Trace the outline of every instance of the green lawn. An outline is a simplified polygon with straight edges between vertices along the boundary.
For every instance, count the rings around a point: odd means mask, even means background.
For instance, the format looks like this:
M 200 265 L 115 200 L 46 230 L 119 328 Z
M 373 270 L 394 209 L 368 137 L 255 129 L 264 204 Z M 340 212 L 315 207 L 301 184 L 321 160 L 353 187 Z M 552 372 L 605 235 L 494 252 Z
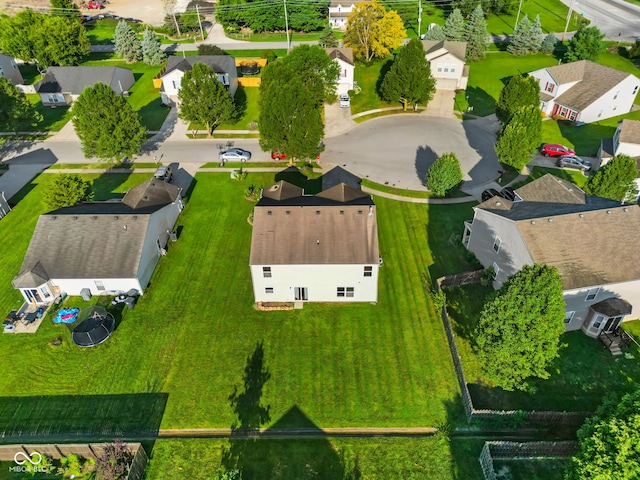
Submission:
M 181 480 L 185 478 L 198 480 L 215 478 L 216 473 L 224 470 L 224 453 L 237 453 L 232 460 L 226 462 L 227 468 L 242 468 L 243 480 L 263 479 L 294 480 L 320 479 L 329 480 L 364 479 L 373 480 L 404 479 L 459 480 L 480 479 L 481 475 L 478 459 L 482 442 L 455 439 L 450 442 L 437 436 L 423 439 L 399 438 L 300 440 L 262 440 L 258 441 L 194 440 L 177 441 L 173 440 L 160 440 L 155 443 L 148 470 L 147 479 Z
M 89 40 L 92 45 L 111 45 L 115 34 L 115 30 L 119 20 L 111 19 L 104 19 L 102 20 L 96 20 L 85 24 L 85 26 Z
M 224 130 L 228 129 L 233 130 L 246 130 L 250 129 L 249 126 L 252 122 L 258 123 L 259 117 L 259 87 L 247 87 L 239 86 L 234 97 L 236 108 L 240 117 L 236 122 L 229 124 L 223 124 L 216 128 L 219 130 Z
M 529 177 L 524 181 L 515 183 L 512 187 L 518 188 L 548 173 L 573 183 L 579 187 L 583 188 L 588 178 L 580 172 L 575 170 L 546 167 L 535 166 L 532 171 Z
M 160 66 L 150 66 L 140 62 L 130 64 L 123 60 L 115 57 L 110 54 L 100 54 L 102 55 L 91 54 L 88 61 L 82 64 L 89 66 L 117 66 L 127 68 L 132 70 L 136 81 L 130 90 L 130 95 L 127 100 L 135 111 L 140 114 L 144 126 L 151 131 L 159 130 L 167 115 L 170 109 L 160 107 L 161 101 L 159 90 L 153 86 L 152 80 L 162 67 Z
M 386 73 L 392 64 L 393 58 L 389 57 L 382 60 L 377 60 L 368 65 L 361 63 L 357 64 L 354 72 L 355 80 L 361 88 L 361 92 L 351 97 L 351 112 L 354 114 L 374 109 L 392 106 L 400 106 L 400 102 L 390 103 L 382 100 L 378 95 L 378 86 L 381 81 L 381 77 Z
M 543 32 L 562 32 L 565 27 L 568 9 L 560 0 L 530 0 L 522 3 L 522 10 L 520 16 L 520 20 L 526 14 L 532 22 L 536 15 L 540 15 Z M 512 34 L 515 26 L 517 9 L 511 15 L 490 15 L 487 19 L 487 29 L 490 35 L 495 35 Z M 573 31 L 577 29 L 579 25 L 579 13 L 574 12 L 568 30 Z
M 447 290 L 447 303 L 467 381 L 476 408 L 505 409 L 587 411 L 595 410 L 605 395 L 611 392 L 625 392 L 634 387 L 640 380 L 640 349 L 634 345 L 624 352 L 632 354 L 633 359 L 625 356 L 613 357 L 597 339 L 590 338 L 579 331 L 568 332 L 561 337 L 561 342 L 566 345 L 561 351 L 560 356 L 549 368 L 551 376 L 548 380 L 532 380 L 533 392 L 507 392 L 490 384 L 482 375 L 480 365 L 472 350 L 473 332 L 481 309 L 484 296 L 490 291 L 490 287 L 476 285 L 455 289 Z M 640 331 L 640 320 L 622 324 L 634 331 Z
M 287 37 L 284 31 L 282 32 L 269 32 L 249 33 L 245 34 L 241 33 L 227 33 L 226 36 L 231 39 L 248 41 L 253 42 L 287 42 Z M 290 32 L 290 42 L 309 41 L 314 41 L 319 39 L 323 31 L 319 31 L 317 32 L 310 32 L 306 33 L 302 32 Z M 334 34 L 337 39 L 341 39 L 345 34 L 339 30 L 334 30 Z
M 42 115 L 43 120 L 33 127 L 33 131 L 47 131 L 58 132 L 71 118 L 71 106 L 52 108 L 43 106 L 39 94 L 28 94 L 27 97 L 30 103 L 35 105 L 36 110 Z
M 240 385 L 247 358 L 261 345 L 264 350 L 264 368 L 270 372 L 261 401 L 269 407 L 269 419 L 264 425 L 282 424 L 286 413 L 296 407 L 318 426 L 373 425 L 435 425 L 460 418 L 457 387 L 442 326 L 428 296 L 434 277 L 471 268 L 461 247 L 452 249 L 452 236 L 460 234 L 463 219 L 472 217 L 472 207 L 416 205 L 377 199 L 381 252 L 383 259 L 378 304 L 308 304 L 302 311 L 262 312 L 254 310 L 248 263 L 251 229 L 245 220 L 253 206 L 242 198 L 247 184 L 266 185 L 273 181 L 273 174 L 250 174 L 244 183 L 234 182 L 225 174 L 197 174 L 195 188 L 178 226 L 181 236 L 158 265 L 149 289 L 134 311 L 124 311 L 119 326 L 110 341 L 94 349 L 83 350 L 71 345 L 68 327 L 53 325 L 47 318 L 36 335 L 1 335 L 0 350 L 11 366 L 0 379 L 0 391 L 34 405 L 20 416 L 11 409 L 5 428 L 11 428 L 14 417 L 31 425 L 54 423 L 53 428 L 62 429 L 67 416 L 43 408 L 53 395 L 63 396 L 69 411 L 81 411 L 94 401 L 104 402 L 107 412 L 122 410 L 122 399 L 133 398 L 123 418 L 116 418 L 118 426 L 156 428 L 157 410 L 167 401 L 161 423 L 163 427 L 231 426 L 235 416 L 228 397 Z M 0 278 L 0 309 L 8 310 L 20 305 L 20 296 L 11 288 L 11 279 L 17 274 L 39 213 L 44 211 L 43 191 L 56 181 L 53 174 L 39 176 L 22 192 L 24 198 L 0 224 L 0 238 L 14 246 L 4 255 Z M 149 175 L 105 174 L 95 178 L 98 199 L 124 191 Z M 60 347 L 48 346 L 57 337 L 64 341 Z M 91 427 L 109 420 L 98 415 Z M 66 306 L 80 305 L 76 298 L 67 300 Z M 7 399 L 6 406 L 19 405 L 14 398 Z M 150 414 L 138 404 L 149 403 Z M 69 423 L 78 426 L 74 416 Z

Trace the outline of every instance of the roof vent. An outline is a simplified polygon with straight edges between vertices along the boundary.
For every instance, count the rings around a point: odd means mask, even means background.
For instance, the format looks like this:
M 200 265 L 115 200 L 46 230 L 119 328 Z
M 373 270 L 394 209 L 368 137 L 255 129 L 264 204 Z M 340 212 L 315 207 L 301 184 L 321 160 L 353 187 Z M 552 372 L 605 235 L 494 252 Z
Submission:
M 125 225 L 127 224 L 123 225 L 123 230 L 127 230 L 127 225 Z
M 340 210 L 339 213 L 340 215 L 344 215 L 344 210 Z
M 358 210 L 358 214 L 360 215 L 364 212 L 362 210 Z
M 268 210 L 267 213 L 267 215 L 270 215 L 268 216 L 272 215 L 272 211 L 270 210 Z
M 114 220 L 118 220 L 119 218 L 119 216 L 115 215 L 113 218 Z
M 318 215 L 322 214 L 321 213 L 321 211 L 317 210 L 316 210 L 315 214 Z
M 534 225 L 536 224 L 535 220 L 531 220 L 531 224 Z
M 551 219 L 550 217 L 548 220 L 548 223 L 552 223 L 553 221 L 552 217 Z
M 93 218 L 91 219 L 96 220 L 97 218 L 97 216 L 95 215 L 91 217 Z
M 288 210 L 286 211 L 285 212 L 286 215 L 290 215 L 291 212 Z
M 623 212 L 626 212 L 624 213 L 628 212 L 628 208 L 626 206 L 624 209 L 623 207 Z
M 495 205 L 497 206 L 501 206 L 501 202 L 500 201 L 496 201 Z
M 137 215 L 136 215 L 132 216 L 133 221 L 134 220 L 137 220 L 138 216 L 137 218 Z
M 278 189 L 279 187 L 280 186 L 276 184 L 272 186 L 270 190 L 274 191 Z
M 580 213 L 579 216 L 580 218 L 584 218 L 584 214 Z
M 320 241 L 318 238 L 316 242 L 318 246 L 319 244 L 320 246 Z
M 607 210 L 606 214 L 607 212 L 607 215 L 611 215 L 612 211 L 611 213 L 611 210 Z
M 74 219 L 72 220 L 76 220 L 79 218 L 76 216 L 71 217 Z

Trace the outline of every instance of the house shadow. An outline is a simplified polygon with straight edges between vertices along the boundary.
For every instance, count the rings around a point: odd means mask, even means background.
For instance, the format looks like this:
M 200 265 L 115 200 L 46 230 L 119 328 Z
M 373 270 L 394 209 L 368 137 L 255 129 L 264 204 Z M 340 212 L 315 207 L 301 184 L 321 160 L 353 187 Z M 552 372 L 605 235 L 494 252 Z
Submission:
M 142 147 L 142 154 L 146 154 L 148 156 L 152 156 L 154 151 L 156 151 L 162 144 L 165 141 L 173 134 L 178 120 L 177 106 L 172 106 L 158 132 L 149 139 Z M 142 108 L 141 111 L 145 108 L 151 108 L 153 102 Z M 154 99 L 154 102 L 160 103 L 161 99 Z
M 236 387 L 228 399 L 236 418 L 231 427 L 232 435 L 222 453 L 222 470 L 230 474 L 240 474 L 243 480 L 282 479 L 296 478 L 301 480 L 321 478 L 325 480 L 356 480 L 361 478 L 357 458 L 346 458 L 340 454 L 327 438 L 304 438 L 304 434 L 315 436 L 322 432 L 299 407 L 293 406 L 282 417 L 266 430 L 260 431 L 261 426 L 271 421 L 270 405 L 265 405 L 262 398 L 265 385 L 271 378 L 271 374 L 265 363 L 264 343 L 257 343 L 248 358 L 245 366 L 242 387 Z M 292 436 L 286 435 L 287 431 L 291 432 Z
M 428 146 L 422 146 L 422 145 L 417 148 L 416 152 L 415 165 L 416 174 L 418 178 L 422 185 L 426 186 L 426 176 L 429 169 L 434 163 L 438 156 L 436 152 Z
M 278 182 L 282 180 L 299 187 L 303 189 L 305 194 L 316 194 L 322 191 L 322 181 L 321 177 L 313 179 L 310 179 L 300 171 L 299 167 L 290 166 L 275 175 L 275 182 Z

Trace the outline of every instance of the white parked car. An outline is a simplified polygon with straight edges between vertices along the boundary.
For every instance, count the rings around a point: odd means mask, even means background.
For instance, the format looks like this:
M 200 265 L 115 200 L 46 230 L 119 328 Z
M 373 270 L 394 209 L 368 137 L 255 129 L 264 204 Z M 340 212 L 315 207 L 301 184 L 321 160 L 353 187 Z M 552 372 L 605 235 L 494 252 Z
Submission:
M 339 104 L 341 108 L 346 108 L 350 107 L 350 98 L 348 94 L 340 94 L 339 99 Z
M 244 162 L 249 161 L 251 157 L 251 152 L 247 151 L 240 148 L 231 148 L 219 154 L 219 160 L 224 162 L 229 161 L 239 161 Z

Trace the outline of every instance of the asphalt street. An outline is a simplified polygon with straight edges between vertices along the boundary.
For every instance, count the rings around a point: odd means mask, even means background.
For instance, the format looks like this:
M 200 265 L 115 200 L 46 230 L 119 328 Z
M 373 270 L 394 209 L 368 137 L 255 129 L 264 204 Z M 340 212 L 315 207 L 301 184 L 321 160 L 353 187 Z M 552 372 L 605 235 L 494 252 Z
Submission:
M 592 22 L 589 26 L 595 26 L 605 35 L 607 40 L 615 40 L 625 42 L 633 42 L 640 37 L 640 7 L 627 2 L 623 0 L 562 0 L 566 5 L 572 7 L 575 12 L 583 15 Z

